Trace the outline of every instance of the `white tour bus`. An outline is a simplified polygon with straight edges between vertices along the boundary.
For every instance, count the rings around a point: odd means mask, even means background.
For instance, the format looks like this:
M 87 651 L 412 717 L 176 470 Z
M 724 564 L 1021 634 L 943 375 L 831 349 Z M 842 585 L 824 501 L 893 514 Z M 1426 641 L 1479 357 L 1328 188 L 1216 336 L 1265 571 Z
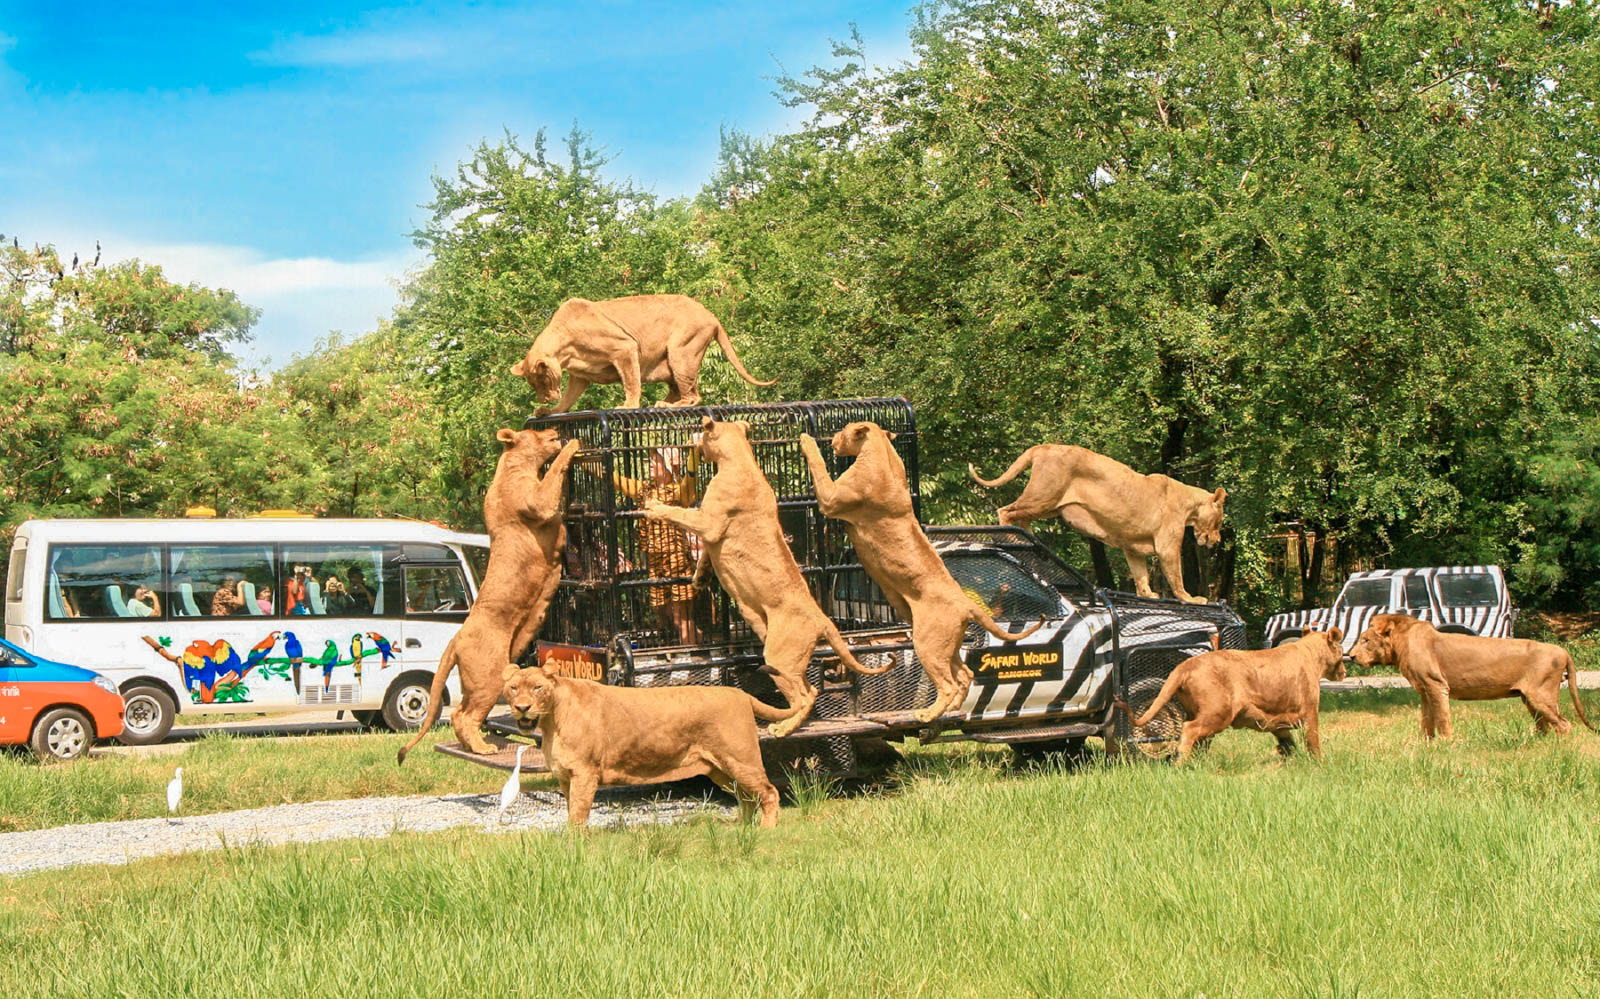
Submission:
M 442 652 L 463 622 L 487 563 L 489 538 L 408 520 L 324 520 L 271 511 L 248 519 L 98 520 L 37 520 L 21 524 L 11 549 L 5 596 L 5 638 L 31 653 L 95 670 L 115 682 L 125 699 L 124 743 L 143 744 L 162 740 L 179 712 L 254 713 L 325 707 L 349 710 L 360 720 L 401 729 L 419 725 L 428 705 L 429 689 Z M 446 692 L 452 699 L 460 693 L 453 676 Z

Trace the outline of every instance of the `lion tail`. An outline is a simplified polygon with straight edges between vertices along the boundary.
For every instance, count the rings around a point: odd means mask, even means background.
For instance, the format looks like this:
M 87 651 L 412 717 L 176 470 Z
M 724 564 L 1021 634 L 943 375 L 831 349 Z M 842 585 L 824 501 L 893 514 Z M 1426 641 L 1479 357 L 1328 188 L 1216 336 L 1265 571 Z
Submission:
M 1036 447 L 1030 447 L 1019 456 L 1005 472 L 995 479 L 991 480 L 986 480 L 979 475 L 973 465 L 969 463 L 969 474 L 979 484 L 988 488 L 994 488 L 1005 484 L 1013 479 L 1033 463 Z
M 780 721 L 792 717 L 797 711 L 797 707 L 780 708 L 769 705 L 752 696 L 749 697 L 754 715 L 757 719 L 765 721 Z
M 1155 700 L 1142 716 L 1133 720 L 1131 709 L 1124 704 L 1124 709 L 1128 712 L 1130 720 L 1135 727 L 1142 727 L 1150 723 L 1175 695 L 1188 676 L 1187 663 L 1183 663 L 1173 670 L 1168 676 Z
M 1575 712 L 1582 723 L 1592 731 L 1598 731 L 1585 714 L 1580 694 L 1577 673 L 1571 655 L 1563 650 L 1563 655 L 1565 659 L 1565 669 L 1570 695 L 1572 699 Z
M 432 728 L 438 719 L 442 708 L 446 683 L 449 673 L 457 666 L 459 659 L 455 650 L 455 640 L 453 637 L 442 655 L 430 688 L 430 702 L 425 716 L 415 737 L 397 753 L 397 765 L 403 765 L 407 755 Z
M 1032 635 L 1044 625 L 1046 619 L 1042 618 L 1030 627 L 1021 632 L 1013 634 L 1002 629 L 989 614 L 974 606 L 971 617 L 992 635 L 1003 641 L 1010 642 L 1018 641 Z
M 717 321 L 715 329 L 715 335 L 719 345 L 728 361 L 741 378 L 752 385 L 761 386 L 770 386 L 776 384 L 778 379 L 764 381 L 756 379 L 743 365 L 730 339 L 721 323 Z
M 842 665 L 859 674 L 866 675 L 880 675 L 889 671 L 894 665 L 893 659 L 881 668 L 869 668 L 860 663 L 844 640 L 836 625 L 830 620 L 824 618 L 825 625 L 822 636 L 827 643 L 838 655 Z

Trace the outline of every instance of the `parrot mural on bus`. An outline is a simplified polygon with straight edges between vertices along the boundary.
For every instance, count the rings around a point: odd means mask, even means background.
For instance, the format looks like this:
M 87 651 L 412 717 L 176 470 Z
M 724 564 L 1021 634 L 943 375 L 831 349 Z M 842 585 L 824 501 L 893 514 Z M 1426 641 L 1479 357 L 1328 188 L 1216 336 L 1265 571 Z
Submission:
M 170 637 L 143 636 L 143 641 L 164 658 L 179 668 L 184 686 L 196 704 L 251 702 L 250 690 L 243 681 L 259 667 L 258 680 L 275 681 L 292 679 L 297 700 L 302 696 L 301 665 L 322 670 L 322 691 L 328 693 L 336 667 L 353 666 L 354 680 L 359 685 L 366 657 L 380 656 L 385 669 L 394 655 L 393 642 L 376 632 L 351 635 L 348 659 L 343 659 L 339 641 L 325 637 L 322 653 L 307 656 L 305 646 L 309 640 L 293 632 L 273 631 L 256 643 L 243 657 L 226 639 L 197 639 L 190 642 L 178 656 L 169 651 L 173 643 Z M 282 656 L 271 655 L 281 638 L 283 645 Z

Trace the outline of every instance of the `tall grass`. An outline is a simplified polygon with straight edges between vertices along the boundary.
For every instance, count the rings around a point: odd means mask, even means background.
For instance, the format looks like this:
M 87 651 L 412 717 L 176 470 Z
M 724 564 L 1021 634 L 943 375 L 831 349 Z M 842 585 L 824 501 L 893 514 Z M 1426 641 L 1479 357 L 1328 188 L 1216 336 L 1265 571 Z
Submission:
M 1452 744 L 1425 744 L 1417 737 L 1414 700 L 1383 691 L 1324 714 L 1326 761 L 1276 760 L 1268 736 L 1226 732 L 1192 766 L 1087 764 L 1014 770 L 1003 752 L 971 746 L 915 752 L 892 791 L 788 809 L 769 833 L 720 821 L 610 833 L 489 836 L 470 831 L 298 848 L 232 850 L 116 869 L 82 869 L 0 883 L 0 942 L 10 994 L 165 995 L 306 995 L 337 989 L 341 995 L 788 996 L 1585 996 L 1600 993 L 1600 817 L 1600 737 L 1522 739 L 1529 723 L 1519 704 L 1464 705 Z

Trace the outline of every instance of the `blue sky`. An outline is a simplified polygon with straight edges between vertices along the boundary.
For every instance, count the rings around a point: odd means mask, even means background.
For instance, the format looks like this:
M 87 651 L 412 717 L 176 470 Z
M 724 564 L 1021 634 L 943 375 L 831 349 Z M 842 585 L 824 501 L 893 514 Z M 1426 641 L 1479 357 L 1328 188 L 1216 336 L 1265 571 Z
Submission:
M 884 2 L 735 3 L 435 4 L 376 8 L 240 3 L 177 5 L 0 2 L 0 232 L 90 255 L 98 238 L 110 260 L 132 255 L 161 264 L 175 278 L 231 288 L 264 311 L 250 359 L 280 364 L 332 328 L 359 335 L 393 306 L 396 282 L 422 259 L 405 235 L 423 219 L 432 173 L 452 170 L 476 141 L 510 131 L 527 138 L 542 126 L 559 137 L 576 121 L 613 159 L 608 170 L 665 196 L 694 193 L 713 168 L 721 126 L 768 134 L 799 119 L 774 99 L 772 77 L 829 61 L 829 43 L 857 23 L 872 63 L 889 64 L 907 57 L 911 0 Z

